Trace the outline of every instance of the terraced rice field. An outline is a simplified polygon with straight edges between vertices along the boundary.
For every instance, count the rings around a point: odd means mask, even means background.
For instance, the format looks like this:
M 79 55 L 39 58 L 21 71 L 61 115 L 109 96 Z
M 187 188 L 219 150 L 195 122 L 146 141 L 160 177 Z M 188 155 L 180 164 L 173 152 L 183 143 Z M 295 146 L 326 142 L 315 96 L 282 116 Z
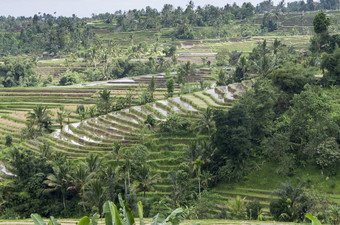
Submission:
M 70 118 L 65 119 L 64 123 L 75 123 L 80 121 L 80 116 L 74 112 L 79 104 L 88 107 L 97 103 L 98 92 L 104 89 L 109 89 L 114 99 L 121 97 L 125 98 L 128 92 L 132 95 L 132 105 L 138 104 L 140 96 L 150 82 L 152 75 L 146 75 L 129 78 L 125 78 L 116 80 L 76 85 L 63 87 L 27 88 L 14 88 L 8 89 L 4 88 L 0 88 L 0 146 L 5 143 L 5 137 L 8 135 L 12 136 L 14 143 L 18 143 L 20 139 L 20 130 L 25 127 L 26 115 L 29 112 L 39 104 L 46 106 L 53 112 L 52 118 L 56 119 L 56 112 L 58 108 L 63 107 L 67 110 L 72 110 Z M 155 83 L 157 88 L 154 94 L 154 99 L 164 99 L 166 91 L 164 74 L 155 75 Z M 197 71 L 197 76 L 193 77 L 193 82 L 200 80 L 215 81 L 208 77 L 210 70 L 206 71 Z M 175 86 L 175 96 L 179 91 L 178 86 Z M 54 128 L 59 127 L 55 123 Z M 99 118 L 102 120 L 106 118 Z
M 58 129 L 53 133 L 42 138 L 22 143 L 22 147 L 31 149 L 37 154 L 41 154 L 39 146 L 45 143 L 49 144 L 51 149 L 58 152 L 66 154 L 68 157 L 76 160 L 84 158 L 90 153 L 96 153 L 103 155 L 112 151 L 113 141 L 119 141 L 125 146 L 129 146 L 135 144 L 140 144 L 143 140 L 141 135 L 140 124 L 144 122 L 148 115 L 151 115 L 158 120 L 165 120 L 170 114 L 177 114 L 182 117 L 188 117 L 192 120 L 197 119 L 201 112 L 208 107 L 224 109 L 228 109 L 234 100 L 238 98 L 247 88 L 247 86 L 253 82 L 250 81 L 237 84 L 217 88 L 171 98 L 164 100 L 160 100 L 141 106 L 133 106 L 127 109 L 88 119 L 81 122 L 75 122 L 64 126 L 62 130 Z M 169 194 L 173 190 L 167 175 L 180 164 L 184 155 L 184 149 L 197 137 L 193 135 L 184 138 L 180 136 L 168 136 L 168 134 L 156 133 L 147 133 L 145 139 L 152 140 L 152 145 L 148 146 L 149 154 L 148 163 L 151 167 L 153 172 L 160 174 L 161 179 L 155 187 L 155 191 L 145 193 L 149 196 L 162 195 Z

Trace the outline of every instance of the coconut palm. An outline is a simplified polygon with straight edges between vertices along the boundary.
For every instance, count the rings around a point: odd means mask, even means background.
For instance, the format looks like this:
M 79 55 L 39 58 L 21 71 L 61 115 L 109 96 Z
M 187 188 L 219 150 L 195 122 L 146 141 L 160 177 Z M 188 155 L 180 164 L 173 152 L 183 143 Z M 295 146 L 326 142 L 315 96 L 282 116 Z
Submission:
M 111 91 L 105 89 L 98 93 L 99 94 L 98 99 L 97 107 L 99 112 L 106 114 L 108 113 L 112 105 L 111 95 Z
M 63 128 L 63 122 L 65 115 L 64 107 L 60 107 L 58 112 L 57 113 L 57 117 L 56 121 L 59 123 L 60 129 L 61 131 Z
M 269 74 L 274 70 L 278 68 L 277 62 L 277 58 L 276 57 L 266 56 L 268 55 L 263 55 L 258 62 L 254 62 L 255 69 L 259 72 L 258 73 L 264 77 L 265 77 Z
M 141 192 L 142 190 L 143 194 L 143 195 L 145 199 L 146 192 L 149 191 L 153 191 L 154 189 L 153 185 L 157 183 L 159 179 L 159 174 L 151 175 L 151 168 L 144 165 L 142 165 L 137 172 L 136 178 L 137 182 L 135 189 L 137 192 Z
M 82 205 L 84 213 L 86 211 L 85 204 L 85 191 L 89 182 L 90 182 L 93 176 L 93 173 L 90 173 L 87 167 L 83 166 L 78 166 L 76 170 L 72 176 L 73 184 L 75 184 L 67 189 L 70 190 L 72 189 L 76 191 L 80 194 L 81 198 L 81 202 L 77 203 L 81 205 Z
M 193 166 L 193 168 L 196 172 L 196 174 L 198 181 L 199 195 L 199 199 L 201 199 L 201 168 L 204 163 L 205 163 L 202 159 L 201 161 L 201 157 L 198 158 L 194 161 L 192 162 Z
M 276 56 L 278 51 L 282 44 L 281 41 L 280 41 L 275 38 L 274 42 L 273 43 L 273 47 L 272 45 L 274 55 Z
M 117 163 L 117 165 L 118 165 L 121 155 L 121 151 L 122 143 L 118 141 L 114 141 L 112 151 L 113 149 L 112 153 Z
M 46 106 L 38 105 L 37 107 L 32 110 L 34 111 L 27 114 L 27 119 L 29 123 L 38 127 L 38 131 L 40 132 L 44 129 L 46 129 L 48 132 L 50 129 L 51 123 L 50 112 L 48 111 Z
M 92 179 L 88 184 L 86 189 L 85 198 L 86 204 L 91 205 L 95 205 L 97 208 L 98 206 L 99 214 L 101 214 L 103 201 L 104 201 L 104 198 L 106 191 L 107 186 L 106 188 L 104 181 L 100 179 Z
M 211 136 L 211 132 L 212 130 L 215 126 L 215 122 L 213 118 L 213 112 L 212 108 L 208 107 L 205 111 L 200 114 L 199 119 L 195 125 L 194 129 L 197 130 L 198 130 L 199 133 L 201 133 L 205 131 L 208 133 L 209 137 Z
M 49 192 L 60 191 L 62 197 L 62 201 L 64 209 L 66 208 L 66 193 L 68 189 L 71 185 L 72 178 L 71 177 L 71 167 L 66 163 L 65 165 L 59 166 L 55 166 L 51 169 L 53 169 L 53 173 L 48 175 L 46 181 L 45 179 L 44 183 L 47 184 L 50 188 L 45 189 L 44 192 L 48 193 Z
M 89 156 L 84 160 L 86 161 L 81 163 L 87 168 L 90 173 L 97 172 L 99 170 L 101 163 L 101 158 L 100 160 L 99 155 L 95 154 L 89 154 Z

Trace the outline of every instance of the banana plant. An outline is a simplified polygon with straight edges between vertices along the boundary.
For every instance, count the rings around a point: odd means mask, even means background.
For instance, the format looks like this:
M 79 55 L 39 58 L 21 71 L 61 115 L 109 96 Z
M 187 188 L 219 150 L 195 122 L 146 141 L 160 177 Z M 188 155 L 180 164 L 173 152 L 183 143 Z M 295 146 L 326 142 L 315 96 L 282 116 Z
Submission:
M 55 218 L 51 216 L 49 222 L 46 224 L 46 222 L 42 219 L 40 215 L 36 214 L 31 214 L 31 217 L 35 225 L 60 225 Z M 100 215 L 96 213 L 90 220 L 90 218 L 86 216 L 81 219 L 77 224 L 78 225 L 98 225 L 99 216 Z
M 308 213 L 304 216 L 307 216 L 305 217 L 312 221 L 312 225 L 322 225 L 320 221 L 319 222 L 318 218 L 313 216 L 312 214 Z
M 105 225 L 135 225 L 135 219 L 133 215 L 132 211 L 127 205 L 119 194 L 119 201 L 122 208 L 122 216 L 121 216 L 117 207 L 114 203 L 110 201 L 106 201 L 103 206 L 103 212 L 105 219 Z M 176 208 L 168 217 L 164 218 L 162 215 L 158 214 L 153 218 L 151 225 L 179 225 L 181 221 L 185 219 L 186 215 L 182 208 Z M 57 220 L 50 216 L 50 220 L 47 224 L 38 214 L 31 214 L 31 217 L 35 225 L 61 225 L 57 221 Z M 100 215 L 96 213 L 92 218 L 86 216 L 80 219 L 77 225 L 98 225 L 99 216 Z M 137 204 L 139 219 L 139 225 L 145 225 L 144 221 L 143 212 L 143 207 L 140 201 Z M 199 223 L 191 224 L 192 225 L 196 225 Z M 318 223 L 314 225 L 319 225 Z
M 35 225 L 46 225 L 46 222 L 39 216 L 41 215 L 35 214 L 31 214 L 31 217 L 34 222 Z M 55 218 L 51 216 L 49 221 L 48 224 L 49 225 L 60 225 Z

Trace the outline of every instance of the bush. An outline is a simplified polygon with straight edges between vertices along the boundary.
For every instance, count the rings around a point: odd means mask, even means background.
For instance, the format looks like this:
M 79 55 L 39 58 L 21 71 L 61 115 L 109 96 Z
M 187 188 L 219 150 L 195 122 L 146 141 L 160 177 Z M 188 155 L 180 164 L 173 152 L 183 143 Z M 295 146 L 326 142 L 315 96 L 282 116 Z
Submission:
M 61 78 L 59 81 L 59 84 L 60 86 L 71 85 L 78 83 L 79 83 L 79 74 L 77 72 L 67 71 Z
M 323 142 L 318 145 L 316 149 L 316 162 L 318 166 L 322 169 L 326 170 L 332 174 L 335 175 L 338 170 L 340 162 L 340 152 L 339 145 L 336 140 L 335 138 L 328 138 Z
M 270 204 L 270 212 L 274 219 L 274 220 L 279 221 L 289 221 L 290 218 L 285 217 L 282 215 L 289 215 L 289 210 L 287 201 L 284 200 L 284 199 L 281 199 L 273 201 Z
M 84 105 L 77 105 L 76 112 L 77 114 L 81 114 L 80 113 L 85 111 L 85 109 Z
M 5 137 L 5 145 L 7 146 L 11 146 L 12 144 L 12 136 L 8 135 Z
M 262 208 L 262 205 L 257 201 L 252 201 L 254 202 L 249 202 L 247 205 L 246 209 L 247 217 L 250 219 L 257 220 L 259 215 Z
M 198 216 L 197 217 L 200 219 L 211 219 L 218 218 L 217 208 L 216 201 L 219 197 L 218 195 L 210 193 L 207 191 L 203 191 L 201 194 L 202 197 L 201 198 L 196 206 L 193 211 L 193 214 Z

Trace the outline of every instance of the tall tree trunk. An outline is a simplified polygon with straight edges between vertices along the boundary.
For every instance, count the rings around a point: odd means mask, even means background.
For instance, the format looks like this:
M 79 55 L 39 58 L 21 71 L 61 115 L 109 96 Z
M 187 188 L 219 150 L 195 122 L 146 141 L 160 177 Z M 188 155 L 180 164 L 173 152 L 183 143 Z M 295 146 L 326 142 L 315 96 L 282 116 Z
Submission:
M 127 182 L 125 177 L 124 181 L 125 193 L 125 201 L 127 201 Z
M 198 180 L 199 194 L 199 199 L 201 199 L 201 181 L 200 176 L 198 176 Z
M 62 192 L 62 196 L 63 206 L 65 210 L 66 208 L 66 197 L 64 192 Z

